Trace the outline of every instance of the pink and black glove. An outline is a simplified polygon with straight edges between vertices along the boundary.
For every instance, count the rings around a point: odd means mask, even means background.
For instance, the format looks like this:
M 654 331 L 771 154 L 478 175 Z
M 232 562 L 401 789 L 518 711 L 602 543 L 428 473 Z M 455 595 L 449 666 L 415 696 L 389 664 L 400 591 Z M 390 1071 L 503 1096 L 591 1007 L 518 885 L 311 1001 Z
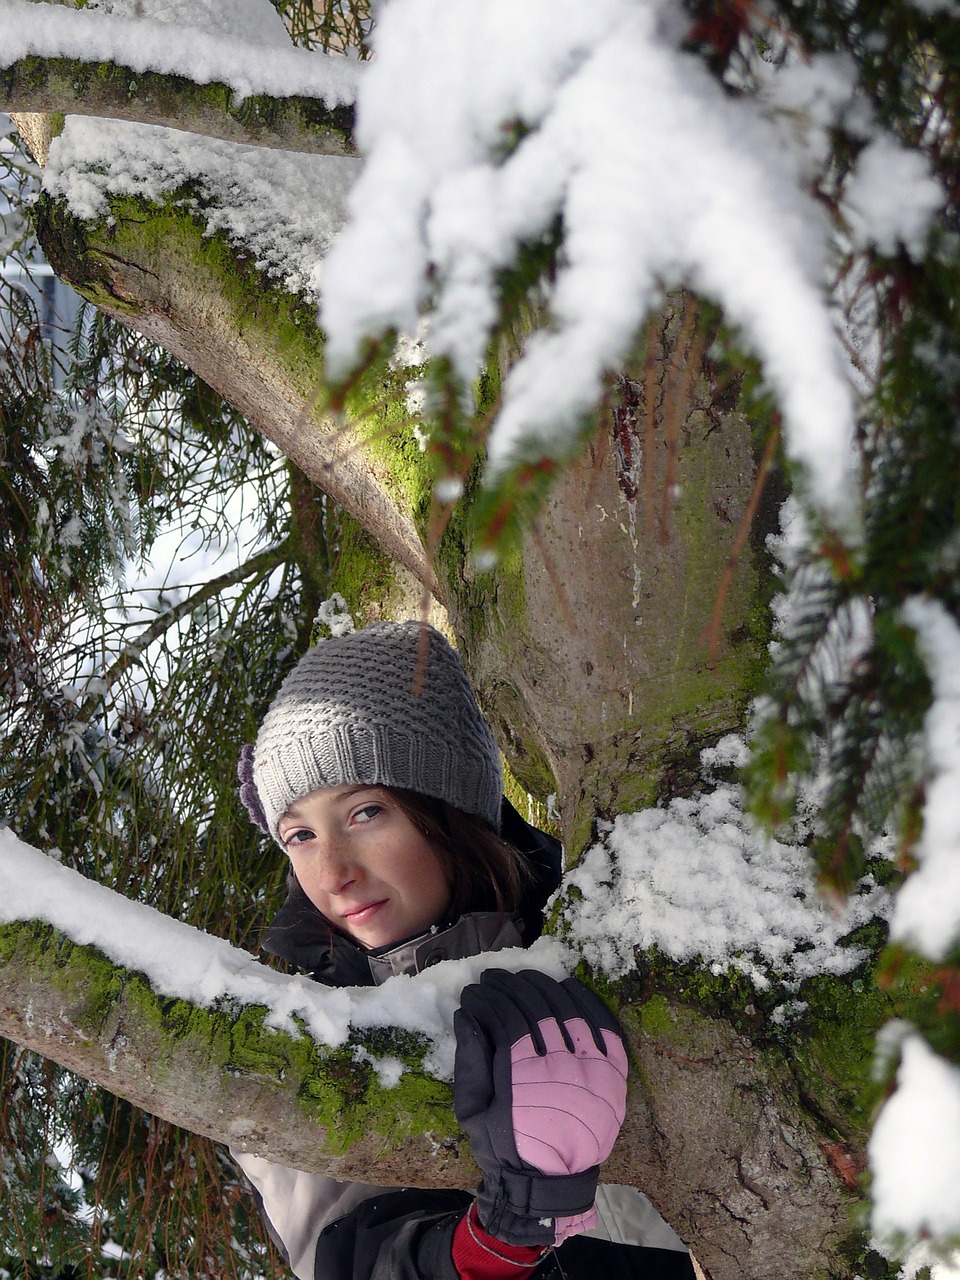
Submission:
M 536 971 L 510 972 L 489 968 L 478 983 L 465 987 L 454 1022 L 457 1043 L 454 1082 L 454 1109 L 484 1176 L 476 1199 L 480 1224 L 496 1238 L 518 1245 L 553 1245 L 596 1224 L 594 1205 L 600 1165 L 608 1156 L 624 1119 L 628 1064 L 621 1027 L 600 1000 L 575 978 L 558 982 Z

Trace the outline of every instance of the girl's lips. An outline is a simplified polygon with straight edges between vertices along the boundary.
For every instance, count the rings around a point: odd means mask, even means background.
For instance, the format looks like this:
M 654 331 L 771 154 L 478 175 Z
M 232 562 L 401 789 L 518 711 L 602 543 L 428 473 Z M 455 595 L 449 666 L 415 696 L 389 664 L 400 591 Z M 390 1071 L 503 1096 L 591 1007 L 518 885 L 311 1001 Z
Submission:
M 343 913 L 343 918 L 353 924 L 360 924 L 368 921 L 386 904 L 387 900 L 385 899 L 373 902 L 352 910 Z

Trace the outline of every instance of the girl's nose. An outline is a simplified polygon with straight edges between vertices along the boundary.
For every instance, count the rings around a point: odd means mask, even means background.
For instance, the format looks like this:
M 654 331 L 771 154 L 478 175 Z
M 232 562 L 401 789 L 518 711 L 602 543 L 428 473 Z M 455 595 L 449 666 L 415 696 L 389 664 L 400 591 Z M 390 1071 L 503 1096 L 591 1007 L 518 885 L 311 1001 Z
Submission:
M 312 883 L 324 893 L 335 895 L 343 891 L 358 879 L 360 874 L 358 866 L 344 855 L 342 850 L 335 844 L 317 853 L 311 861 L 307 874 Z

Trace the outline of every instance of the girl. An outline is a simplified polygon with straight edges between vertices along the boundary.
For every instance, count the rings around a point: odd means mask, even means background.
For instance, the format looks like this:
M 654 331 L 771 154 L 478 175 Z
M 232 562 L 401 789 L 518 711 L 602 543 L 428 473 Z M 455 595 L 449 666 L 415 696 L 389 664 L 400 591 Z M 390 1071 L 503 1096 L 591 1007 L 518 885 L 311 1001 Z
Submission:
M 541 931 L 543 906 L 560 881 L 560 844 L 525 823 L 503 796 L 499 752 L 456 653 L 438 631 L 412 623 L 375 623 L 360 632 L 324 641 L 308 651 L 285 681 L 240 764 L 241 798 L 255 821 L 288 855 L 288 898 L 263 938 L 265 948 L 327 985 L 370 985 L 438 962 L 531 943 Z M 693 1280 L 693 1267 L 681 1241 L 634 1188 L 598 1186 L 599 1166 L 609 1153 L 624 1116 L 627 1061 L 619 1026 L 597 998 L 573 978 L 559 984 L 534 970 L 515 974 L 492 968 L 463 992 L 456 1017 L 455 1110 L 484 1177 L 476 1194 L 340 1182 L 275 1165 L 253 1154 L 233 1152 L 254 1188 L 273 1236 L 299 1280 L 522 1280 L 555 1276 Z

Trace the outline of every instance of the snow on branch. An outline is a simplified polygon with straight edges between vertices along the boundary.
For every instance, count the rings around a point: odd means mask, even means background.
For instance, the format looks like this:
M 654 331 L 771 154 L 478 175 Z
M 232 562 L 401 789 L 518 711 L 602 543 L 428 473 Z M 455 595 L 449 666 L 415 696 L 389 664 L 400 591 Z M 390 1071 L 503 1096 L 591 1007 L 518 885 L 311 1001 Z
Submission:
M 190 30 L 142 17 L 133 18 L 22 0 L 2 0 L 0 7 L 0 102 L 8 112 L 60 112 L 155 124 L 214 138 L 298 152 L 337 155 L 353 155 L 354 103 L 361 64 L 344 57 L 256 43 L 219 32 Z
M 208 1010 L 225 1005 L 264 1008 L 266 1026 L 297 1036 L 306 1031 L 317 1045 L 335 1048 L 345 1045 L 353 1028 L 396 1028 L 422 1036 L 430 1045 L 423 1069 L 440 1079 L 452 1079 L 453 1056 L 452 1016 L 464 983 L 476 981 L 490 957 L 444 962 L 415 980 L 402 974 L 377 987 L 349 989 L 328 988 L 305 977 L 285 976 L 259 963 L 251 954 L 106 888 L 18 839 L 9 828 L 0 828 L 0 925 L 30 921 L 43 921 L 75 945 L 94 947 L 118 967 L 144 976 L 155 994 Z M 555 939 L 542 939 L 532 960 L 530 949 L 497 953 L 500 967 L 520 969 L 533 964 L 556 977 L 566 976 L 571 958 Z M 51 1033 L 48 1055 L 57 1058 L 55 1033 Z M 0 975 L 7 960 L 0 950 Z M 0 1032 L 12 1034 L 6 1025 Z
M 270 970 L 245 952 L 91 881 L 0 828 L 0 1033 L 170 1122 L 293 1167 L 349 1178 L 380 1178 L 386 1184 L 459 1185 L 476 1177 L 465 1152 L 458 1152 L 449 1092 L 435 1082 L 452 1080 L 454 1055 L 452 1020 L 463 985 L 477 980 L 489 957 L 443 962 L 415 980 L 403 974 L 373 988 L 335 989 Z M 503 968 L 536 967 L 561 979 L 572 969 L 572 959 L 555 939 L 541 939 L 533 954 L 520 948 L 497 955 Z M 414 1110 L 423 1129 L 410 1127 Z
M 421 310 L 432 312 L 431 352 L 449 360 L 467 386 L 476 378 L 499 313 L 498 279 L 524 249 L 562 227 L 560 266 L 547 298 L 549 321 L 532 337 L 506 382 L 502 410 L 489 438 L 488 469 L 492 479 L 537 448 L 561 454 L 602 393 L 604 375 L 619 367 L 663 289 L 683 283 L 719 302 L 759 355 L 784 412 L 786 448 L 806 472 L 813 497 L 836 528 L 855 537 L 857 500 L 851 483 L 853 406 L 841 349 L 825 297 L 830 227 L 805 188 L 801 159 L 758 100 L 728 96 L 697 59 L 677 49 L 678 6 L 619 0 L 530 0 L 519 15 L 510 0 L 396 0 L 384 8 L 374 34 L 375 55 L 358 102 L 358 144 L 369 160 L 351 198 L 352 221 L 328 255 L 323 313 L 331 369 L 344 374 L 365 340 L 391 328 L 412 333 Z
M 817 891 L 812 865 L 804 845 L 784 843 L 755 830 L 744 809 L 742 787 L 724 782 L 694 798 L 677 798 L 661 806 L 618 816 L 565 879 L 564 889 L 580 891 L 565 913 L 569 940 L 590 963 L 615 978 L 632 970 L 637 951 L 655 948 L 675 962 L 692 962 L 715 973 L 742 972 L 760 991 L 776 985 L 795 992 L 806 977 L 848 974 L 867 958 L 864 948 L 844 944 L 846 935 L 875 918 L 885 918 L 890 908 L 889 896 L 869 876 L 840 909 L 825 902 Z M 732 734 L 701 757 L 708 775 L 711 762 L 743 763 L 743 742 Z

